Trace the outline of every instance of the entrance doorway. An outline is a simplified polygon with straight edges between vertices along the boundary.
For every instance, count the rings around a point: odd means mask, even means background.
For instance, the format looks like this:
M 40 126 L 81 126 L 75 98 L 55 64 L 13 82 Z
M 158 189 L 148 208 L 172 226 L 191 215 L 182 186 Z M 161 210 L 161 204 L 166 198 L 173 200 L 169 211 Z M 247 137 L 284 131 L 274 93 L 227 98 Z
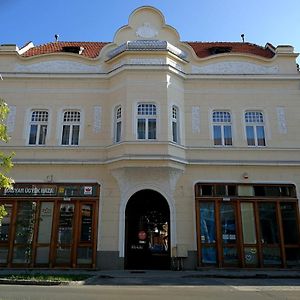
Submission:
M 126 221 L 125 230 L 126 234 L 125 241 L 125 269 L 170 269 L 170 211 L 169 206 L 165 198 L 158 192 L 151 190 L 143 190 L 134 194 L 129 200 L 127 204 L 125 213 Z

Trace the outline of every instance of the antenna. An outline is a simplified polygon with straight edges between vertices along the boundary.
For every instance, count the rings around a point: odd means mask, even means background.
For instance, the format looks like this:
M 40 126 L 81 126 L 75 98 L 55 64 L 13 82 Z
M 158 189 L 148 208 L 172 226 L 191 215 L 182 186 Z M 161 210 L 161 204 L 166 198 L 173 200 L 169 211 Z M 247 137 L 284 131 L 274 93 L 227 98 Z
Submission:
M 244 44 L 245 40 L 245 35 L 243 34 L 241 34 L 242 41 Z
M 55 34 L 55 42 L 57 42 L 59 37 L 59 35 L 57 34 Z

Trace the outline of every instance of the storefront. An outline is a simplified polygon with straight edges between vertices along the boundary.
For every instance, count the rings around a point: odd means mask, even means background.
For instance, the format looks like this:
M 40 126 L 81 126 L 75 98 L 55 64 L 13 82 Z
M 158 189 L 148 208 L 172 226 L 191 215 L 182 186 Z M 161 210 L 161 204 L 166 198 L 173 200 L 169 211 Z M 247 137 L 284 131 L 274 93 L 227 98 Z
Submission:
M 96 264 L 96 246 L 98 215 L 99 195 L 100 189 L 98 184 L 90 183 L 88 184 L 15 184 L 13 189 L 1 191 L 0 204 L 4 204 L 7 214 L 2 221 L 0 228 L 0 266 L 5 267 L 59 267 L 78 268 L 82 267 L 95 268 Z
M 198 183 L 195 187 L 197 226 L 198 266 L 234 267 L 300 267 L 300 260 L 299 209 L 294 185 L 268 185 L 258 184 L 248 185 L 226 184 L 204 184 Z

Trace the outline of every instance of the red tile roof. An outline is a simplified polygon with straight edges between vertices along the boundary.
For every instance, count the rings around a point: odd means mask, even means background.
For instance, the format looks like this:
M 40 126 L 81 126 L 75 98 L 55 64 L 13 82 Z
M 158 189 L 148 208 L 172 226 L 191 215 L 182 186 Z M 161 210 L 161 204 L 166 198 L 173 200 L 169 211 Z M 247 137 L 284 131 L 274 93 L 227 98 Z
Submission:
M 101 50 L 104 46 L 108 44 L 109 43 L 103 42 L 54 42 L 46 44 L 37 46 L 36 46 L 30 49 L 21 55 L 24 57 L 28 57 L 45 54 L 48 54 L 64 52 L 62 47 L 83 47 L 84 49 L 81 54 L 81 55 L 85 57 L 94 58 L 98 56 Z
M 212 49 L 217 48 L 230 48 L 230 53 L 235 53 L 252 54 L 267 58 L 271 58 L 276 54 L 268 48 L 262 47 L 255 44 L 250 43 L 234 42 L 184 42 L 191 46 L 199 58 L 204 58 L 209 56 L 212 55 Z
M 268 48 L 249 43 L 235 42 L 184 42 L 192 47 L 199 58 L 204 58 L 213 55 L 214 51 L 218 51 L 218 49 L 230 49 L 230 53 L 237 53 L 252 54 L 260 56 L 266 58 L 271 58 L 276 54 Z M 84 49 L 80 55 L 90 58 L 94 58 L 98 56 L 101 50 L 109 42 L 63 42 L 59 41 L 57 42 L 52 42 L 47 44 L 35 46 L 22 54 L 23 57 L 30 57 L 38 55 L 47 54 L 59 53 L 64 52 L 63 47 L 83 47 Z

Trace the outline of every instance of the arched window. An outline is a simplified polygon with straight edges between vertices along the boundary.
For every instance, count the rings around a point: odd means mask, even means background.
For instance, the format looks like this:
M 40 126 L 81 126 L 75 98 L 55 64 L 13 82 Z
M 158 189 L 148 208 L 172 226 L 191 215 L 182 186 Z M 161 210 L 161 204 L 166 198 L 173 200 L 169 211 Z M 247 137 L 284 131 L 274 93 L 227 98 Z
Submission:
M 172 106 L 172 141 L 176 143 L 179 143 L 179 111 L 178 107 L 174 106 Z
M 62 135 L 61 144 L 64 145 L 78 145 L 79 143 L 79 134 L 80 128 L 81 116 L 80 111 L 76 110 L 68 110 L 63 112 L 63 116 Z
M 266 146 L 265 132 L 264 117 L 263 113 L 260 111 L 249 111 L 245 112 L 245 129 L 247 141 L 248 146 Z
M 156 106 L 155 104 L 147 103 L 142 103 L 137 105 L 137 139 L 144 140 L 149 140 L 156 139 L 157 121 L 157 111 Z
M 115 109 L 114 120 L 114 141 L 117 143 L 121 141 L 122 133 L 122 110 L 121 106 L 117 106 Z
M 231 146 L 232 144 L 232 131 L 231 126 L 232 128 L 231 120 L 231 116 L 230 112 L 226 111 L 214 111 L 212 115 L 213 129 L 213 133 L 214 145 L 223 146 Z
M 29 145 L 45 145 L 46 143 L 46 139 L 48 122 L 48 118 L 49 116 L 48 111 L 44 110 L 33 110 L 31 114 L 30 124 L 29 141 Z

